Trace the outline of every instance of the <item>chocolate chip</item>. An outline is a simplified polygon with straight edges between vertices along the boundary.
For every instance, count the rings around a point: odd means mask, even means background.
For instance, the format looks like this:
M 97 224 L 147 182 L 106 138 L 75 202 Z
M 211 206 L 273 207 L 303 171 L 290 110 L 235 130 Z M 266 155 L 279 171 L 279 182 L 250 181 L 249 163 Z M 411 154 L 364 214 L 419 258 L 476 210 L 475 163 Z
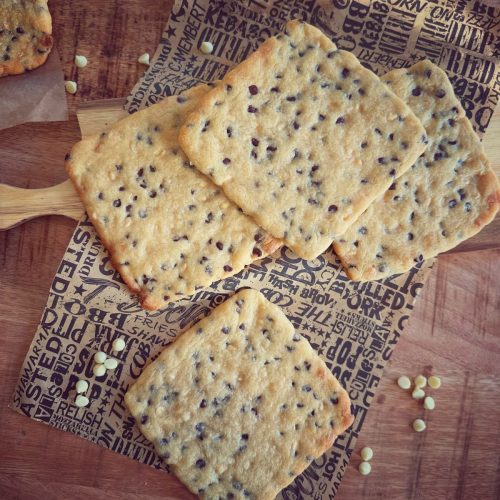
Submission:
M 343 78 L 347 78 L 349 76 L 350 72 L 348 68 L 343 68 L 341 74 Z
M 113 206 L 118 208 L 119 207 L 121 206 L 121 200 L 119 199 L 117 199 L 113 201 Z
M 141 418 L 141 424 L 146 424 L 148 420 L 149 419 L 147 415 L 142 415 Z
M 358 230 L 359 233 L 363 235 L 366 235 L 368 231 L 366 227 L 360 227 Z
M 436 97 L 439 98 L 443 98 L 446 94 L 446 92 L 442 89 L 438 89 L 435 94 Z
M 389 173 L 390 176 L 392 177 L 396 176 L 396 171 L 395 169 L 391 169 Z
M 226 158 L 223 159 L 223 164 L 227 165 L 231 163 L 231 159 L 226 157 Z
M 220 250 L 223 250 L 223 243 L 219 241 L 216 243 L 216 247 Z
M 368 146 L 368 143 L 366 142 L 362 142 L 361 144 L 361 148 L 364 149 Z
M 333 205 L 335 204 L 328 206 L 328 211 L 332 213 L 333 213 L 337 212 L 338 208 L 337 205 Z
M 464 204 L 464 208 L 466 212 L 470 212 L 472 208 L 472 204 L 469 202 L 467 202 Z
M 252 251 L 252 254 L 255 256 L 260 257 L 262 255 L 262 251 L 257 247 L 254 247 Z
M 290 102 L 294 102 L 296 101 L 296 97 L 294 96 L 288 96 L 287 95 L 286 100 Z
M 413 240 L 414 238 L 413 232 L 412 234 L 411 232 L 407 234 L 408 241 L 409 240 Z
M 230 272 L 234 269 L 232 267 L 228 265 L 224 265 L 223 269 L 224 269 L 225 272 Z
M 270 92 L 277 93 L 280 91 L 279 88 L 280 87 L 273 87 L 270 90 L 272 91 Z
M 115 167 L 117 171 L 121 171 L 123 170 L 123 166 L 121 165 L 117 165 L 119 164 L 115 165 Z
M 255 95 L 258 94 L 259 90 L 257 86 L 256 85 L 252 85 L 248 87 L 248 89 L 251 95 Z
M 16 31 L 18 34 L 22 34 L 25 33 L 24 29 L 22 27 L 18 27 L 17 26 Z
M 206 462 L 202 459 L 201 458 L 197 460 L 195 464 L 197 468 L 201 469 L 205 467 L 206 466 Z
M 412 91 L 412 95 L 415 96 L 420 96 L 421 94 L 421 88 L 417 86 L 418 87 L 415 87 Z
M 344 124 L 345 122 L 345 118 L 343 116 L 339 116 L 341 117 L 338 117 L 335 123 L 338 124 Z
M 336 396 L 334 396 L 330 398 L 330 401 L 333 405 L 337 405 L 338 403 L 338 397 Z
M 450 200 L 449 200 L 448 204 L 449 208 L 453 208 L 457 205 L 457 201 L 454 199 Z
M 382 133 L 380 129 L 379 128 L 375 128 L 374 131 L 376 134 L 381 135 L 382 135 Z
M 251 113 L 255 113 L 259 110 L 258 109 L 251 105 L 249 105 L 248 108 L 248 112 Z
M 425 71 L 424 74 L 427 78 L 430 78 L 432 73 L 430 69 L 429 69 Z
M 233 86 L 232 88 L 232 86 L 228 84 L 227 86 L 226 84 L 226 91 L 228 92 L 232 91 Z
M 383 157 L 379 157 L 378 159 L 378 163 L 381 164 L 385 164 L 386 162 L 385 158 Z
M 403 141 L 403 142 L 400 143 L 401 148 L 403 149 L 407 149 L 408 147 L 408 143 Z

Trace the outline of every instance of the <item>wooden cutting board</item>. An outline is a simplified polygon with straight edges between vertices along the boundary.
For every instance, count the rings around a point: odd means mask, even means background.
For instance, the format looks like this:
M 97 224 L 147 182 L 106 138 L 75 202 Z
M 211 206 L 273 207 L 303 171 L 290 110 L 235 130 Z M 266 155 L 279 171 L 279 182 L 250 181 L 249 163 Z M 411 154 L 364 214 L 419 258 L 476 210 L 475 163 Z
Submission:
M 23 189 L 0 184 L 0 230 L 5 230 L 25 222 L 35 217 L 46 215 L 63 215 L 79 221 L 84 212 L 83 206 L 69 179 L 59 184 L 45 189 Z M 82 136 L 83 137 L 105 130 L 114 122 L 127 115 L 123 108 L 124 99 L 119 98 L 86 102 L 81 105 L 77 112 L 77 116 Z M 477 235 L 451 250 L 449 253 L 500 248 L 500 216 Z M 483 142 L 488 156 L 496 173 L 500 178 L 500 145 L 497 139 L 500 135 L 500 108 L 496 109 Z

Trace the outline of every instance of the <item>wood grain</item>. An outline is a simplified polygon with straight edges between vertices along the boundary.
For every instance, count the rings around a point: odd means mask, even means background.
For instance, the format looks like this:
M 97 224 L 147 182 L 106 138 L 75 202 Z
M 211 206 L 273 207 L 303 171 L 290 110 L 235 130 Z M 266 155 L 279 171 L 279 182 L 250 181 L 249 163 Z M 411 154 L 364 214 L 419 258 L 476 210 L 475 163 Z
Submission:
M 482 500 L 499 497 L 500 485 L 499 437 L 500 399 L 500 251 L 489 250 L 440 257 L 384 376 L 360 436 L 358 449 L 349 466 L 338 496 L 338 500 L 413 499 L 451 499 Z M 0 352 L 0 499 L 187 499 L 192 497 L 173 476 L 159 472 L 69 434 L 30 420 L 10 410 L 7 405 L 15 386 L 21 365 L 45 304 L 50 284 L 76 223 L 63 217 L 51 216 L 29 222 L 0 235 L 0 318 L 2 341 Z M 82 2 L 51 0 L 56 41 L 62 56 L 67 77 L 77 77 L 81 91 L 75 96 L 68 96 L 72 113 L 70 121 L 62 123 L 24 125 L 0 132 L 0 182 L 21 187 L 46 187 L 64 181 L 63 157 L 80 135 L 74 112 L 79 101 L 126 95 L 143 70 L 134 60 L 143 51 L 153 52 L 168 14 L 170 2 L 159 0 L 89 0 Z M 415 375 L 425 368 L 443 376 L 443 387 L 435 393 L 437 408 L 427 416 L 428 431 L 416 435 L 408 425 L 421 411 L 420 407 L 395 385 L 394 380 L 401 373 Z M 365 477 L 358 475 L 359 450 L 362 445 L 371 445 L 375 452 L 372 475 Z M 71 66 L 75 51 L 87 55 L 92 64 L 79 72 Z

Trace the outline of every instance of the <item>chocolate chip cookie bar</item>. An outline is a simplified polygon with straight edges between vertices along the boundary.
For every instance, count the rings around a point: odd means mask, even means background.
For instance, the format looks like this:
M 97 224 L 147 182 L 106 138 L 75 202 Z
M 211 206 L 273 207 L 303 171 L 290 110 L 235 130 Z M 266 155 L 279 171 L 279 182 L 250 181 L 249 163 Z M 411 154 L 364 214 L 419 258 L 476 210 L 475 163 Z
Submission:
M 245 288 L 233 296 L 164 350 L 158 358 L 148 366 L 126 394 L 125 401 L 145 437 L 153 443 L 158 453 L 171 467 L 173 471 L 191 491 L 203 498 L 238 498 L 271 499 L 332 445 L 337 435 L 343 433 L 353 422 L 348 395 L 305 339 L 297 333 L 279 307 L 269 302 L 257 291 Z
M 179 146 L 177 139 L 179 127 L 188 112 L 196 109 L 199 99 L 209 88 L 203 84 L 179 96 L 168 97 L 159 103 L 117 122 L 107 132 L 84 139 L 74 146 L 66 162 L 66 168 L 84 203 L 88 214 L 105 246 L 109 251 L 115 266 L 130 289 L 140 295 L 142 306 L 147 309 L 158 309 L 215 281 L 238 272 L 246 265 L 274 251 L 280 244 L 259 227 L 225 196 L 219 188 L 191 165 Z
M 388 191 L 370 206 L 333 246 L 351 280 L 369 280 L 382 278 L 409 270 L 414 264 L 448 250 L 477 233 L 494 218 L 500 203 L 500 189 L 498 181 L 488 162 L 479 139 L 475 133 L 445 73 L 430 61 L 422 61 L 410 68 L 391 71 L 382 79 L 407 103 L 424 125 L 429 141 L 429 147 L 408 172 L 392 183 Z
M 226 75 L 221 84 L 202 98 L 199 107 L 190 115 L 181 129 L 179 141 L 188 158 L 202 172 L 210 176 L 231 199 L 273 236 L 281 239 L 300 257 L 310 259 L 317 256 L 359 216 L 376 197 L 387 189 L 393 181 L 408 169 L 425 149 L 427 141 L 424 129 L 409 107 L 383 84 L 376 75 L 361 65 L 354 55 L 339 49 L 315 27 L 295 20 L 287 23 L 285 33 L 269 39 L 251 56 Z
M 22 2 L 14 0 L 1 0 L 0 5 L 0 77 L 10 75 L 22 73 L 42 65 L 46 60 L 53 45 L 51 16 L 47 4 L 47 0 L 26 0 Z

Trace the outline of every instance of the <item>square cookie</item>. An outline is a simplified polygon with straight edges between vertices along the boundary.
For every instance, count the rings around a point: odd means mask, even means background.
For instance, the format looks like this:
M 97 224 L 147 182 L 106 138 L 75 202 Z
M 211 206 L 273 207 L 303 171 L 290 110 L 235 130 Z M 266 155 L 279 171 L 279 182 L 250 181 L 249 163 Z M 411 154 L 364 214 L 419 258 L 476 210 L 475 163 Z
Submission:
M 192 89 L 179 96 L 168 97 L 161 102 L 115 123 L 107 132 L 87 138 L 76 144 L 66 162 L 66 168 L 82 199 L 89 215 L 101 239 L 110 253 L 114 264 L 131 290 L 139 294 L 143 308 L 158 309 L 213 282 L 238 272 L 246 265 L 274 251 L 281 244 L 270 237 L 225 196 L 221 190 L 191 165 L 178 145 L 178 130 L 187 113 L 195 109 L 200 98 L 209 88 L 204 85 Z
M 17 0 L 1 0 L 0 5 L 0 77 L 9 75 L 18 74 L 42 65 L 46 60 L 53 45 L 51 16 L 47 4 L 47 0 L 29 0 L 21 2 Z
M 407 103 L 424 125 L 429 141 L 429 147 L 410 169 L 390 186 L 389 190 L 370 206 L 333 246 L 351 280 L 372 280 L 408 271 L 416 262 L 427 259 L 452 248 L 478 232 L 495 217 L 500 201 L 500 190 L 498 181 L 488 162 L 479 139 L 475 133 L 445 73 L 430 61 L 422 61 L 411 67 L 389 72 L 382 79 Z
M 293 21 L 287 23 L 285 32 L 264 42 L 259 49 L 225 76 L 223 82 L 201 99 L 199 106 L 187 119 L 180 132 L 179 141 L 190 160 L 198 169 L 212 178 L 231 199 L 273 236 L 281 239 L 300 257 L 310 259 L 317 257 L 366 209 L 370 202 L 389 187 L 393 180 L 406 171 L 426 147 L 425 131 L 411 110 L 383 84 L 376 75 L 361 65 L 354 55 L 339 49 L 317 29 L 305 23 Z
M 158 358 L 147 367 L 125 396 L 125 401 L 142 432 L 185 485 L 202 498 L 238 498 L 271 499 L 332 445 L 337 435 L 343 433 L 353 422 L 348 395 L 305 339 L 297 333 L 279 307 L 269 302 L 257 291 L 245 288 L 229 299 L 164 350 Z

